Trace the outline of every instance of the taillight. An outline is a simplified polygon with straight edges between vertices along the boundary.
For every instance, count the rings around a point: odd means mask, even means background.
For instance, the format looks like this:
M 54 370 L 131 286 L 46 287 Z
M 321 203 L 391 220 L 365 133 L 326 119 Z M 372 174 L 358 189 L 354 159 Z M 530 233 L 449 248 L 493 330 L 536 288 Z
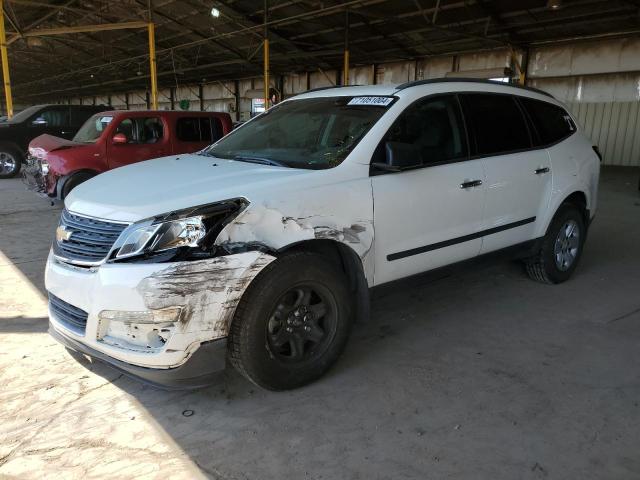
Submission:
M 598 157 L 600 161 L 601 163 L 602 161 L 602 155 L 600 151 L 598 146 L 597 145 L 593 145 L 592 148 L 594 152 L 595 152 Z

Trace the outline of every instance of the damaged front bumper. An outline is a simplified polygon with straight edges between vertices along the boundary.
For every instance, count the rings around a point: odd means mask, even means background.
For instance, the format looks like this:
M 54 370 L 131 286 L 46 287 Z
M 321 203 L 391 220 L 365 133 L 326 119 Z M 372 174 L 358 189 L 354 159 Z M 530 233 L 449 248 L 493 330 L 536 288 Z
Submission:
M 49 172 L 49 167 L 46 163 L 39 159 L 28 155 L 22 167 L 22 183 L 24 183 L 28 190 L 35 192 L 42 197 L 51 197 L 55 196 L 55 189 L 56 177 L 53 173 Z
M 60 332 L 50 322 L 49 333 L 53 338 L 66 347 L 74 351 L 105 363 L 119 371 L 127 375 L 143 382 L 162 389 L 191 389 L 203 387 L 215 383 L 225 369 L 226 363 L 226 338 L 202 343 L 192 356 L 183 364 L 174 368 L 162 369 L 137 366 L 118 360 L 100 351 L 94 349 Z
M 45 272 L 45 284 L 50 297 L 49 309 L 50 329 L 53 336 L 69 348 L 107 362 L 118 369 L 152 383 L 172 387 L 197 387 L 213 381 L 215 374 L 224 368 L 225 351 L 223 347 L 236 306 L 246 288 L 259 272 L 276 258 L 263 252 L 254 251 L 196 261 L 165 263 L 105 263 L 96 267 L 87 268 L 68 265 L 50 254 Z

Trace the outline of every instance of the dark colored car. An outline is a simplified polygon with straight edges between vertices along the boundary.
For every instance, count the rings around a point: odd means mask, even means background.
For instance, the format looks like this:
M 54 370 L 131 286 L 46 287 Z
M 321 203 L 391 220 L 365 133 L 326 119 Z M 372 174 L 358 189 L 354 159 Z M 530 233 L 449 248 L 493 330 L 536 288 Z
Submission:
M 72 105 L 35 105 L 27 108 L 16 114 L 10 120 L 0 123 L 0 178 L 9 178 L 18 174 L 25 158 L 29 142 L 36 137 L 45 134 L 55 135 L 62 138 L 71 139 L 90 116 L 98 112 L 110 109 L 106 106 Z
M 125 165 L 164 156 L 196 152 L 215 142 L 232 130 L 231 118 L 228 113 L 177 111 L 108 111 L 95 114 L 85 123 L 72 140 L 67 140 L 50 135 L 39 136 L 30 142 L 27 165 L 23 172 L 24 181 L 30 189 L 49 197 L 63 200 L 74 187 L 100 173 Z

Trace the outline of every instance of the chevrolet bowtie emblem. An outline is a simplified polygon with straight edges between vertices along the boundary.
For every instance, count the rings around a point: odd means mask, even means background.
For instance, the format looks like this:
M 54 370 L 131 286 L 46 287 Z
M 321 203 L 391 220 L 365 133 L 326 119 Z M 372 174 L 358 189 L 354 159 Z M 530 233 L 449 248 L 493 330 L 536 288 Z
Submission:
M 59 226 L 56 230 L 56 238 L 57 242 L 67 241 L 70 239 L 73 232 L 71 231 L 65 230 L 67 229 L 63 226 Z

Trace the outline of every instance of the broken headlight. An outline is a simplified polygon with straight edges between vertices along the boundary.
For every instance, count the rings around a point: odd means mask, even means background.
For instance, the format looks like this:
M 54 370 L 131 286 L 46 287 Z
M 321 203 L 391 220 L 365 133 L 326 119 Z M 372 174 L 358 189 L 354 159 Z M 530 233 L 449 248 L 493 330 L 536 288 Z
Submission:
M 156 217 L 133 225 L 126 230 L 122 240 L 118 242 L 113 261 L 127 260 L 154 259 L 154 261 L 168 261 L 204 258 L 214 253 L 215 248 L 213 244 L 221 230 L 245 208 L 248 203 L 243 199 L 237 199 L 178 211 Z

